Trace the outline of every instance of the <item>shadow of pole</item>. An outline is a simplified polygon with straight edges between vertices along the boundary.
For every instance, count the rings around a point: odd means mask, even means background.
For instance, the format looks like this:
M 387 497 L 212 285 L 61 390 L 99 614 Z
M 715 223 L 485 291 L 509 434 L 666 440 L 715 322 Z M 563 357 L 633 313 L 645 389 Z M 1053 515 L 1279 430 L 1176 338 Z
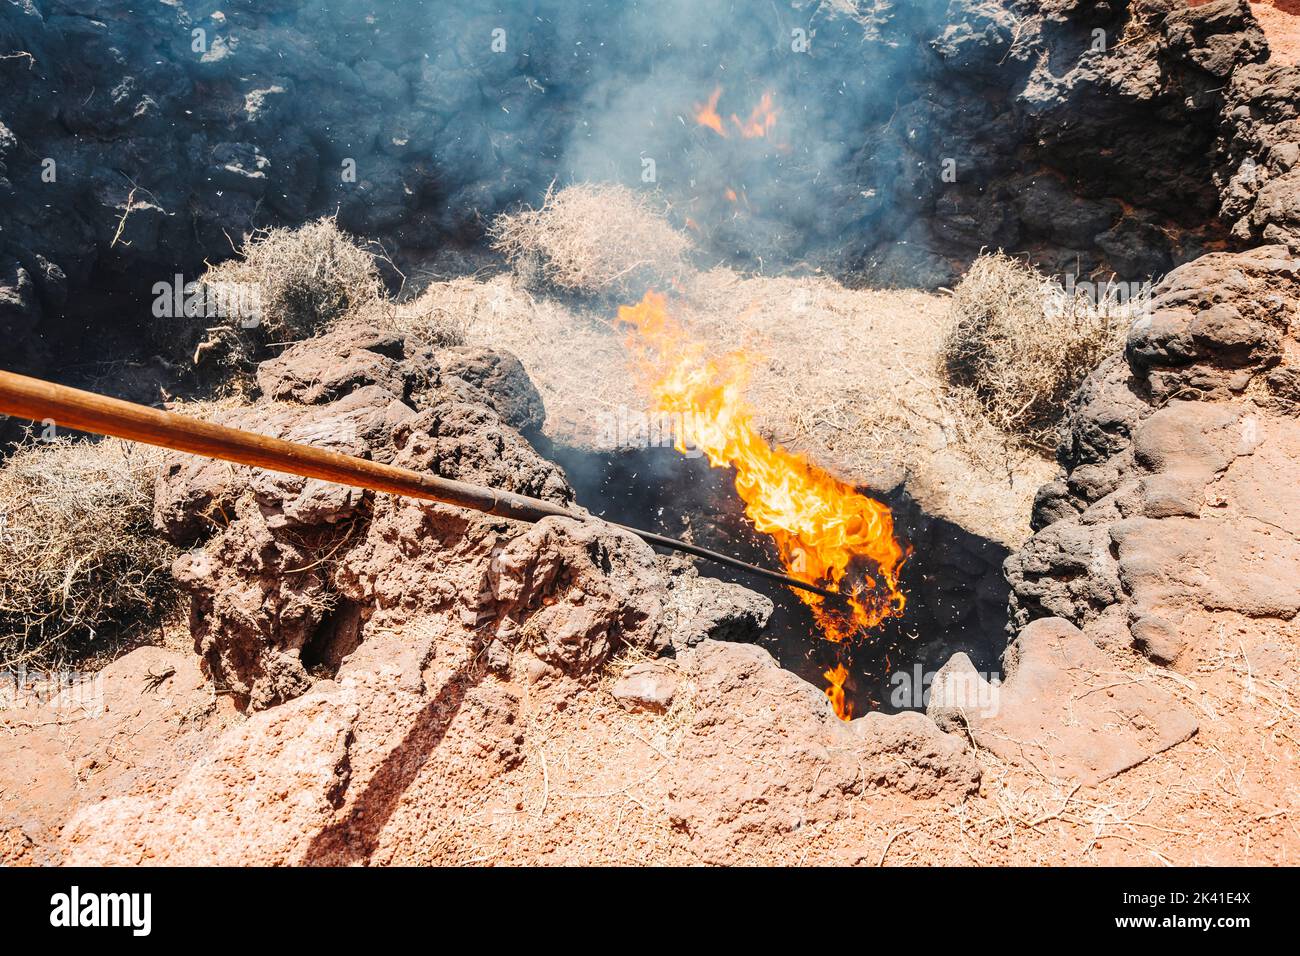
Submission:
M 315 837 L 303 857 L 303 866 L 344 866 L 366 862 L 378 846 L 379 835 L 396 809 L 402 797 L 442 741 L 461 707 L 466 695 L 478 682 L 482 675 L 474 676 L 476 655 L 471 655 L 468 663 L 445 682 L 435 697 L 422 707 L 401 743 L 392 750 L 372 775 L 363 793 L 355 800 L 346 816 L 330 824 Z

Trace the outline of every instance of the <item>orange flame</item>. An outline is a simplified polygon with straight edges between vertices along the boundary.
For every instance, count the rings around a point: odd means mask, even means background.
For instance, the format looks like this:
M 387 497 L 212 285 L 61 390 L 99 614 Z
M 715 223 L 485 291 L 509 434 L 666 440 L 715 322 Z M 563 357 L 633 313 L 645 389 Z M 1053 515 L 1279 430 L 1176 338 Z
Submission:
M 841 720 L 848 721 L 852 719 L 853 707 L 851 702 L 847 701 L 843 687 L 849 673 L 846 667 L 841 663 L 823 673 L 823 677 L 829 685 L 824 692 L 826 696 L 831 703 L 835 713 Z
M 747 120 L 742 120 L 734 113 L 730 115 L 730 120 L 742 138 L 751 139 L 766 137 L 774 128 L 780 111 L 774 106 L 774 96 L 770 90 L 763 93 L 759 103 L 751 112 Z M 729 136 L 721 115 L 717 109 L 723 90 L 723 86 L 716 86 L 706 103 L 694 105 L 694 117 L 698 125 L 706 127 L 725 138 Z
M 705 104 L 696 104 L 695 109 L 695 118 L 698 124 L 709 128 L 725 138 L 727 134 L 723 127 L 723 120 L 716 108 L 723 91 L 723 87 L 717 86 Z
M 754 528 L 772 537 L 786 571 L 793 577 L 846 595 L 846 608 L 826 607 L 822 596 L 798 589 L 798 597 L 810 606 L 825 638 L 840 643 L 902 611 L 906 599 L 898 588 L 898 574 L 908 554 L 895 538 L 889 507 L 856 491 L 799 455 L 765 441 L 756 430 L 742 395 L 752 358 L 742 351 L 714 359 L 668 314 L 664 297 L 649 291 L 638 305 L 619 307 L 618 319 L 633 329 L 626 343 L 642 385 L 654 399 L 658 412 L 674 415 L 681 423 L 675 442 L 678 451 L 702 450 L 712 466 L 735 469 L 735 485 Z
M 765 92 L 762 96 L 759 104 L 752 110 L 748 120 L 742 123 L 736 115 L 732 113 L 731 120 L 739 130 L 742 137 L 748 139 L 765 137 L 775 126 L 779 112 L 774 106 L 773 96 L 771 92 Z

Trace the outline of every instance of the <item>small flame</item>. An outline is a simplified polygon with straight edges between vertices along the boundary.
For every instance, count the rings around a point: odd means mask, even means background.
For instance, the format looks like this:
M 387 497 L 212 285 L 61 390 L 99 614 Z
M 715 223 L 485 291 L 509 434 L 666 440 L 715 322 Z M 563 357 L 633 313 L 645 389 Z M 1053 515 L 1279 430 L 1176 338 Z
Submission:
M 641 384 L 656 402 L 656 412 L 671 414 L 681 422 L 675 445 L 679 451 L 702 450 L 713 467 L 733 467 L 737 492 L 746 504 L 746 514 L 755 528 L 771 537 L 789 576 L 846 595 L 845 608 L 827 608 L 823 596 L 797 589 L 797 596 L 810 606 L 825 639 L 841 643 L 901 612 L 906 599 L 898 587 L 899 570 L 909 554 L 895 538 L 890 508 L 823 471 L 802 456 L 768 443 L 755 429 L 742 393 L 754 358 L 742 351 L 714 359 L 668 313 L 664 296 L 649 291 L 638 305 L 619 307 L 618 318 L 632 330 L 626 343 Z
M 748 120 L 743 122 L 733 113 L 731 119 L 738 129 L 742 137 L 748 139 L 761 138 L 767 136 L 775 126 L 779 112 L 775 107 L 772 92 L 763 93 L 759 104 L 752 110 Z
M 846 699 L 843 687 L 849 673 L 847 668 L 840 662 L 835 667 L 824 672 L 823 677 L 830 685 L 824 690 L 825 695 L 831 703 L 835 713 L 841 720 L 848 721 L 852 719 L 853 707 L 851 702 Z
M 737 202 L 738 197 L 736 191 L 730 187 L 725 190 L 724 196 L 728 201 L 733 203 Z
M 753 109 L 747 119 L 742 121 L 735 112 L 730 115 L 731 122 L 741 137 L 745 139 L 765 138 L 774 128 L 780 112 L 775 106 L 773 93 L 769 91 L 763 93 L 758 104 Z M 729 134 L 724 124 L 723 119 L 717 108 L 723 92 L 723 86 L 717 86 L 705 103 L 694 105 L 694 117 L 698 125 L 711 129 L 721 137 L 728 138 Z
M 719 135 L 725 138 L 727 134 L 724 129 L 722 117 L 717 111 L 717 106 L 723 91 L 723 87 L 717 86 L 705 104 L 697 104 L 695 108 L 695 118 L 697 123 L 713 130 Z

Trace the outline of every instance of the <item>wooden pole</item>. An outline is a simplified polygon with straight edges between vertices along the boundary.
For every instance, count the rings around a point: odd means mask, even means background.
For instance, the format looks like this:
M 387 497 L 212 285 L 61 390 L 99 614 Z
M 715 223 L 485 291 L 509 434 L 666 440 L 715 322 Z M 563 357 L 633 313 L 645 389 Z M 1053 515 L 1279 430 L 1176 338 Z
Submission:
M 59 427 L 125 439 L 230 462 L 461 507 L 532 523 L 550 515 L 582 521 L 601 520 L 536 498 L 439 477 L 203 421 L 176 413 L 152 408 L 0 370 L 0 413 L 37 422 L 51 420 Z M 770 580 L 827 597 L 843 598 L 836 592 L 676 539 L 616 524 L 652 544 L 688 553 Z

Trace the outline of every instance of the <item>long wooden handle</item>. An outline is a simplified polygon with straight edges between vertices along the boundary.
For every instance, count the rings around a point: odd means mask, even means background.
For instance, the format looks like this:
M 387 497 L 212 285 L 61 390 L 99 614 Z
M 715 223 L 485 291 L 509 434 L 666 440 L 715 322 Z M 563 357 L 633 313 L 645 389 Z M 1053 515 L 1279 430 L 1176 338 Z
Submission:
M 551 515 L 591 521 L 591 516 L 536 498 L 426 474 L 216 424 L 0 370 L 0 413 L 39 422 L 51 420 L 59 427 L 125 439 L 245 465 L 458 506 L 533 523 Z M 730 556 L 658 534 L 608 522 L 642 538 L 645 542 L 702 557 L 785 585 L 832 598 L 844 597 L 826 588 L 744 562 Z
M 0 370 L 0 413 L 39 422 L 51 419 L 59 427 L 115 437 L 242 464 L 374 490 L 465 507 L 491 514 L 533 522 L 551 514 L 581 519 L 585 516 L 539 499 L 426 474 L 216 424 Z

